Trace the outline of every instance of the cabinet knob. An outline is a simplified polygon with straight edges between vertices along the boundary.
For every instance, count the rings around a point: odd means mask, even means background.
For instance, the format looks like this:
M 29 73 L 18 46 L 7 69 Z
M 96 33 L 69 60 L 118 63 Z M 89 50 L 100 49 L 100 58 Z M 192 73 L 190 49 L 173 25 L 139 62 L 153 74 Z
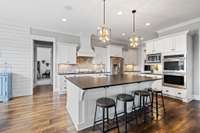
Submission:
M 166 92 L 169 92 L 169 90 L 166 90 Z
M 179 95 L 183 94 L 179 92 L 178 95 Z

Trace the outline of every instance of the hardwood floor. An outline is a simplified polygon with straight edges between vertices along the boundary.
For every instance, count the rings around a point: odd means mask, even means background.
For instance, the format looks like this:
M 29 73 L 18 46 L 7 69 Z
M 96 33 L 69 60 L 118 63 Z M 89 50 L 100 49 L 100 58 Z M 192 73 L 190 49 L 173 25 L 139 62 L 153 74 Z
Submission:
M 45 87 L 40 87 L 36 88 L 35 95 L 31 96 L 15 98 L 8 103 L 0 103 L 0 132 L 3 133 L 76 133 L 75 129 L 69 116 L 65 109 L 65 102 L 66 98 L 65 95 L 52 94 L 51 86 L 47 86 Z M 129 132 L 132 133 L 200 133 L 200 102 L 194 101 L 188 104 L 183 103 L 179 101 L 167 98 L 165 99 L 166 107 L 166 113 L 165 117 L 158 120 L 154 120 L 150 122 L 146 123 L 142 123 L 140 122 L 137 126 L 134 122 L 129 125 Z M 80 132 L 82 133 L 99 133 L 99 131 L 94 131 L 90 129 Z M 123 126 L 119 126 L 122 133 L 123 131 Z M 115 131 L 111 131 L 111 133 L 118 133 Z

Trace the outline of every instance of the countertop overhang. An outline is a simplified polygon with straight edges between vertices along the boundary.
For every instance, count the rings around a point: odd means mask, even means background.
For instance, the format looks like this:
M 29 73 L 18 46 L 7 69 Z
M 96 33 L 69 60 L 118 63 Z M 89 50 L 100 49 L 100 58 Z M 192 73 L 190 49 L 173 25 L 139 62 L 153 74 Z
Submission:
M 114 86 L 121 85 L 129 84 L 134 83 L 138 83 L 150 81 L 161 80 L 162 78 L 155 77 L 151 77 L 135 75 L 128 75 L 125 74 L 121 75 L 108 75 L 104 77 L 97 77 L 88 76 L 78 77 L 66 77 L 68 80 L 80 88 L 84 90 L 86 90 L 98 88 Z

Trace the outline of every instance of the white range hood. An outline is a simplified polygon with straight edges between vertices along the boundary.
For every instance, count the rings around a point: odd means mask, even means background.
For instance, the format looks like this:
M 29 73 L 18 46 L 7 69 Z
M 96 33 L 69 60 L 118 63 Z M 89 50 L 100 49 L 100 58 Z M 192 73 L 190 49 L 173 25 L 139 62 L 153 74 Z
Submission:
M 92 48 L 91 41 L 91 34 L 85 33 L 81 33 L 80 36 L 80 49 L 78 51 L 77 56 L 82 57 L 95 57 L 95 54 Z

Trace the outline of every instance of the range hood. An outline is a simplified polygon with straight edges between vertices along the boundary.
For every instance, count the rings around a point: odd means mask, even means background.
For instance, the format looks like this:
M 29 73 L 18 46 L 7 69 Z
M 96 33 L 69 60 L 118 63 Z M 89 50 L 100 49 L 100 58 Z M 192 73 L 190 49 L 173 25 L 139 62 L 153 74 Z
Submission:
M 80 36 L 80 47 L 77 53 L 77 56 L 80 57 L 95 57 L 95 54 L 92 48 L 91 39 L 91 34 L 85 33 L 81 33 Z

